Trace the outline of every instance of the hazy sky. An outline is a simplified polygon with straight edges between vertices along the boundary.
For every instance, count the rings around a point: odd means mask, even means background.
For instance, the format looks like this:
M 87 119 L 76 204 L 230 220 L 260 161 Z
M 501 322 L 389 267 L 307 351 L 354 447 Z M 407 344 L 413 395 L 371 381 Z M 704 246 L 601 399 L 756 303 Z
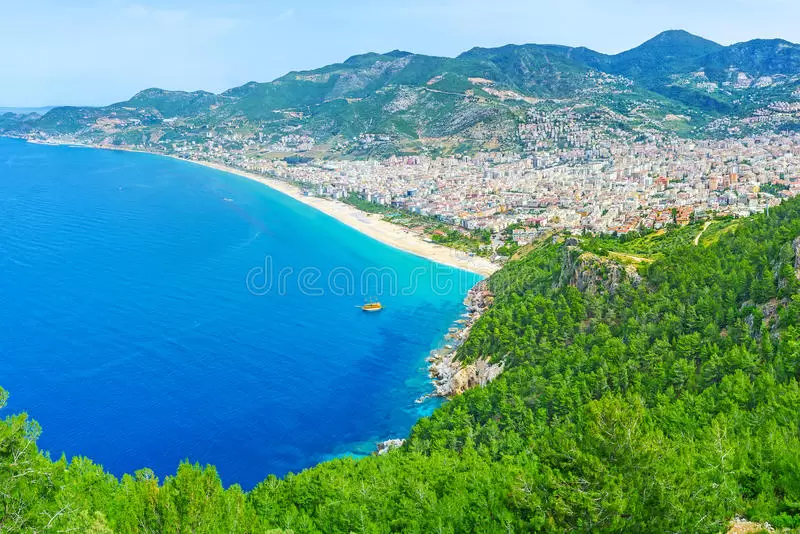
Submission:
M 269 81 L 291 70 L 314 68 L 342 60 L 357 53 L 398 49 L 421 53 L 453 56 L 474 46 L 496 46 L 511 43 L 553 43 L 586 47 L 612 54 L 635 46 L 663 30 L 681 28 L 724 44 L 760 37 L 779 37 L 800 43 L 800 0 L 401 0 L 390 3 L 373 0 L 331 0 L 283 1 L 143 0 L 136 2 L 113 0 L 0 0 L 0 106 L 38 106 L 60 104 L 106 104 L 126 99 L 139 90 L 152 86 L 172 89 L 220 91 L 252 80 Z

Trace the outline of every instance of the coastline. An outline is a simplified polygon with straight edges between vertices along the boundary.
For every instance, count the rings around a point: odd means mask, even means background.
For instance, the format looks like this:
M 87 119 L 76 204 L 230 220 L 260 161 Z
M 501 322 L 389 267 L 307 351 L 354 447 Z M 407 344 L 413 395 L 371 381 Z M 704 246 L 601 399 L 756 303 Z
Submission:
M 286 182 L 215 163 L 198 160 L 192 160 L 168 156 L 180 160 L 194 163 L 217 170 L 233 174 L 256 181 L 274 190 L 284 194 L 341 222 L 367 236 L 392 247 L 443 265 L 475 273 L 487 277 L 499 270 L 499 266 L 484 258 L 469 255 L 454 249 L 424 241 L 417 235 L 402 227 L 383 220 L 379 215 L 367 213 L 347 204 L 331 199 L 313 196 L 305 196 L 299 188 Z
M 489 359 L 479 358 L 469 365 L 457 359 L 458 349 L 467 339 L 474 325 L 493 304 L 495 295 L 490 291 L 486 280 L 481 280 L 470 290 L 464 300 L 465 312 L 457 322 L 458 326 L 451 328 L 445 339 L 448 343 L 444 348 L 431 351 L 430 355 L 426 360 L 429 364 L 429 373 L 436 391 L 416 402 L 422 401 L 428 397 L 438 397 L 449 398 L 459 395 L 469 389 L 484 386 L 498 377 L 504 371 L 504 362 L 492 363 Z
M 336 200 L 313 196 L 307 196 L 297 187 L 287 182 L 214 162 L 184 158 L 178 156 L 128 148 L 103 145 L 95 145 L 67 142 L 32 140 L 28 139 L 30 143 L 65 146 L 75 146 L 107 150 L 141 153 L 166 157 L 184 162 L 192 163 L 245 178 L 255 181 L 325 214 L 369 237 L 389 246 L 443 265 L 467 271 L 487 277 L 499 270 L 500 266 L 482 257 L 472 256 L 454 249 L 425 241 L 407 229 L 383 220 L 379 215 L 366 213 L 352 206 Z
M 178 156 L 123 147 L 66 142 L 26 139 L 33 144 L 88 148 L 155 155 L 195 164 L 255 181 L 323 213 L 380 242 L 397 249 L 437 263 L 471 272 L 487 278 L 501 267 L 486 259 L 469 255 L 457 250 L 424 241 L 416 234 L 401 226 L 382 220 L 380 215 L 366 213 L 352 206 L 333 199 L 305 195 L 300 187 L 288 182 L 246 171 L 220 163 L 184 158 Z M 446 346 L 430 352 L 425 361 L 432 391 L 416 400 L 418 404 L 430 398 L 448 399 L 458 395 L 469 389 L 484 386 L 502 373 L 504 365 L 491 363 L 482 359 L 468 365 L 456 359 L 456 350 L 466 339 L 475 323 L 489 307 L 493 299 L 484 279 L 470 289 L 464 299 L 464 312 L 444 338 Z M 402 446 L 405 440 L 395 437 L 376 443 L 376 454 L 384 454 L 390 450 Z

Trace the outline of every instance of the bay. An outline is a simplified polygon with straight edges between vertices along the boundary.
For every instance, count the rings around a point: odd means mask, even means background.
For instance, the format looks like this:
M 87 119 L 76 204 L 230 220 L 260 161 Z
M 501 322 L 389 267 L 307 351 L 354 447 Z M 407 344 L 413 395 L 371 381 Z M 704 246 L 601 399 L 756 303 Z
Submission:
M 160 156 L 71 147 L 38 145 L 0 138 L 0 385 L 12 394 L 5 414 L 26 411 L 43 426 L 39 445 L 53 456 L 87 456 L 118 476 L 147 466 L 163 477 L 174 472 L 182 460 L 216 465 L 224 484 L 238 483 L 249 489 L 268 475 L 296 472 L 333 456 L 370 454 L 379 440 L 405 436 L 416 420 L 435 409 L 437 401 L 414 402 L 431 390 L 424 360 L 463 310 L 462 298 L 479 276 L 435 264 L 377 242 L 323 214 L 252 180 Z M 366 314 L 357 307 L 374 295 L 386 306 L 381 313 Z

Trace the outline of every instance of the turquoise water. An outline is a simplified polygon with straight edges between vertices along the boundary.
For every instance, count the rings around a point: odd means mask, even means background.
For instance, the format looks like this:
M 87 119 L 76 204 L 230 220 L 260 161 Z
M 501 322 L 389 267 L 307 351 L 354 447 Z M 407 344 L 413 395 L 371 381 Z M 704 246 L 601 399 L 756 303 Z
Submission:
M 239 483 L 248 489 L 271 473 L 283 475 L 339 454 L 369 454 L 377 441 L 405 435 L 416 420 L 436 408 L 436 401 L 413 402 L 431 390 L 423 360 L 463 310 L 462 298 L 478 276 L 436 265 L 379 243 L 318 212 L 252 181 L 192 164 L 156 156 L 68 147 L 46 147 L 0 138 L 0 384 L 12 394 L 6 413 L 26 411 L 44 427 L 39 445 L 55 456 L 88 456 L 116 475 L 148 466 L 161 476 L 173 473 L 181 459 L 216 465 L 225 484 Z M 378 295 L 387 309 L 375 315 L 358 310 L 365 296 Z

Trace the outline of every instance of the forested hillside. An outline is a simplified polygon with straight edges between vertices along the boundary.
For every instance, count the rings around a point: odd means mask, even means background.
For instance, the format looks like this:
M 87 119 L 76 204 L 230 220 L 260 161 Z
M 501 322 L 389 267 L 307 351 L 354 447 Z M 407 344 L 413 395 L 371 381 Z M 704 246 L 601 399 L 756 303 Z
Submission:
M 506 361 L 506 373 L 486 387 L 466 392 L 418 423 L 404 446 L 383 456 L 332 461 L 284 479 L 270 477 L 246 495 L 237 485 L 224 490 L 214 469 L 182 464 L 176 475 L 160 482 L 147 469 L 117 480 L 86 459 L 51 461 L 35 450 L 36 426 L 21 415 L 8 417 L 0 427 L 0 532 L 264 532 L 273 529 L 297 532 L 493 532 L 565 531 L 608 532 L 723 532 L 735 515 L 785 528 L 800 527 L 800 295 L 799 291 L 800 201 L 790 201 L 773 211 L 728 226 L 696 244 L 678 232 L 651 239 L 647 258 L 629 255 L 644 244 L 601 238 L 564 238 L 543 244 L 489 279 L 497 302 L 478 322 L 458 356 L 466 361 L 485 356 Z

